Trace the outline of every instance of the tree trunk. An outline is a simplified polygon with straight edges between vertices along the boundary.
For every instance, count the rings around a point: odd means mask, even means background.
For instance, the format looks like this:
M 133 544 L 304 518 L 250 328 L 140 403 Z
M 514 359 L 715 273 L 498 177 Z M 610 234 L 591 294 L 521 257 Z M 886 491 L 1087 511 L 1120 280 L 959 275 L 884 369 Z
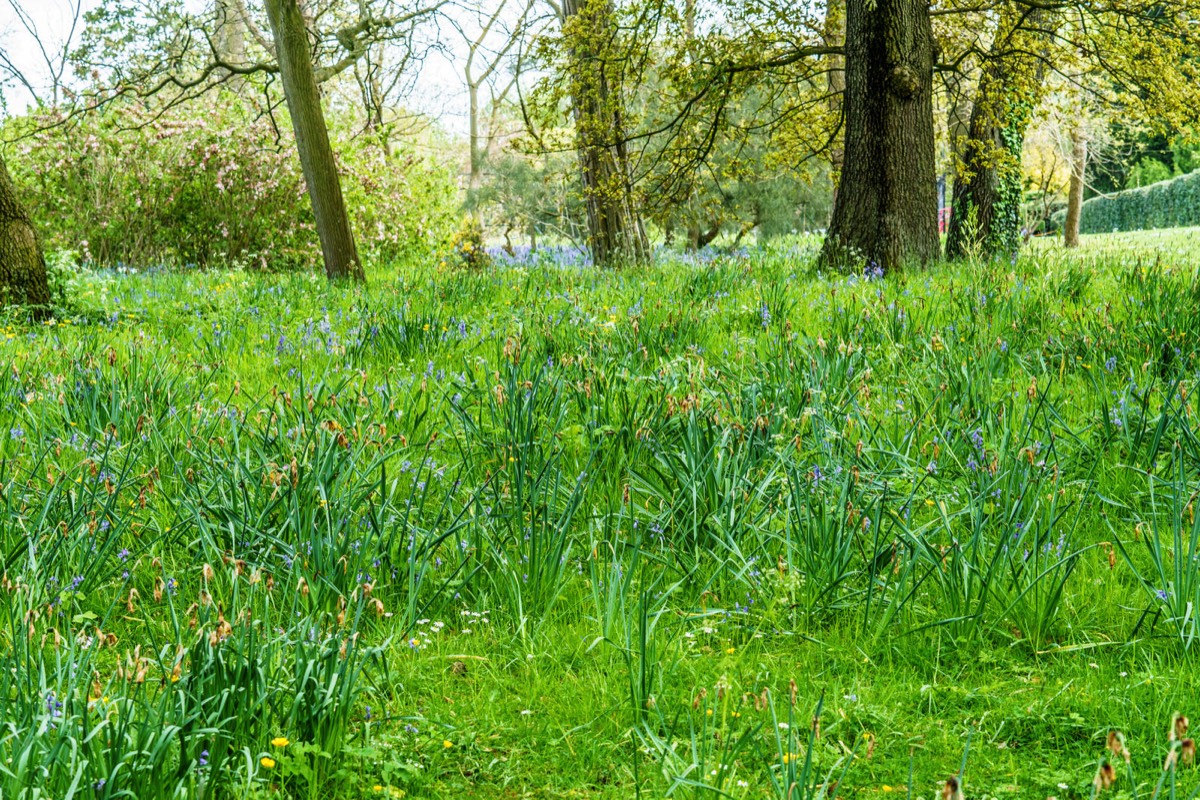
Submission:
M 688 245 L 687 249 L 694 252 L 704 248 L 720 235 L 722 222 L 715 220 L 709 222 L 707 231 L 698 223 L 693 224 L 688 226 Z
M 470 82 L 468 70 L 469 117 L 469 187 L 472 192 L 478 191 L 482 183 L 482 174 L 484 154 L 481 144 L 481 138 L 479 122 L 479 111 L 478 84 Z
M 961 160 L 966 143 L 970 135 L 970 121 L 972 106 L 966 85 L 967 81 L 960 70 L 945 75 L 944 80 L 948 100 L 947 123 L 951 162 L 957 164 Z M 964 71 L 968 68 L 963 66 Z
M 217 56 L 222 62 L 234 66 L 241 66 L 247 63 L 246 43 L 247 25 L 241 11 L 232 0 L 215 0 L 216 29 L 213 38 L 213 45 Z M 228 82 L 236 89 L 242 85 L 243 80 L 238 74 L 228 78 Z
M 282 82 L 321 245 L 326 274 L 329 279 L 351 278 L 361 281 L 366 277 L 357 252 L 341 188 L 339 176 L 322 109 L 320 95 L 313 71 L 312 53 L 302 11 L 297 0 L 266 0 L 266 7 L 275 43 Z
M 1066 219 L 1064 225 L 1064 245 L 1069 248 L 1079 247 L 1080 241 L 1080 230 L 1087 157 L 1087 138 L 1081 126 L 1077 126 L 1072 132 L 1072 144 L 1071 171 Z
M 974 252 L 986 258 L 1015 258 L 1022 240 L 1020 207 L 1023 188 L 1021 157 L 1027 126 L 1041 97 L 1045 70 L 1040 53 L 1048 43 L 1048 32 L 1041 29 L 1047 14 L 1037 11 L 1017 18 L 1012 10 L 998 27 L 989 60 L 985 63 L 970 118 L 969 132 L 956 173 L 946 251 L 947 258 L 960 258 Z
M 0 305 L 16 304 L 32 306 L 38 314 L 47 312 L 50 302 L 46 266 L 37 235 L 30 216 L 17 197 L 15 187 L 2 157 L 0 157 Z
M 611 62 L 610 48 L 614 47 L 616 23 L 612 0 L 565 0 L 562 4 L 564 31 L 568 44 L 570 86 L 583 191 L 587 214 L 588 240 L 594 263 L 598 266 L 616 266 L 648 260 L 649 248 L 644 229 L 635 204 L 626 146 L 622 104 L 621 65 Z
M 833 205 L 837 202 L 838 187 L 844 163 L 844 147 L 843 100 L 846 84 L 844 56 L 830 55 L 827 76 L 828 110 L 834 124 L 842 129 L 835 134 L 831 143 L 830 154 L 831 180 L 833 192 L 832 197 Z M 843 46 L 845 41 L 845 0 L 829 0 L 826 10 L 824 38 L 827 46 Z
M 947 100 L 947 126 L 949 153 L 948 164 L 938 166 L 943 170 L 939 175 L 938 208 L 938 219 L 939 231 L 943 230 L 943 225 L 949 222 L 942 217 L 951 202 L 954 183 L 953 177 L 962 161 L 965 147 L 970 135 L 970 120 L 972 104 L 966 75 L 972 71 L 972 59 L 968 56 L 957 70 L 949 71 L 942 74 L 943 85 Z
M 939 258 L 935 145 L 932 101 L 933 87 L 934 40 L 926 0 L 848 0 L 846 33 L 845 164 L 822 259 L 840 268 L 869 261 L 889 271 L 911 262 L 923 263 Z

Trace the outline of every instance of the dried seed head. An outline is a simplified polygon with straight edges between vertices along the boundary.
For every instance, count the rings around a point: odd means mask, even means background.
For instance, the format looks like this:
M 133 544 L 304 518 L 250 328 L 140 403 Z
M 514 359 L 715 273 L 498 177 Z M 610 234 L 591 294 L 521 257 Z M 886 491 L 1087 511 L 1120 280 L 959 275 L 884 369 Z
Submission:
M 1187 717 L 1178 712 L 1174 712 L 1172 719 L 1172 725 L 1169 734 L 1170 741 L 1176 741 L 1185 738 L 1189 725 L 1189 721 Z
M 942 794 L 943 800 L 963 800 L 963 794 L 960 782 L 956 776 L 951 776 L 945 783 L 943 787 Z
M 1125 740 L 1122 733 L 1117 730 L 1111 730 L 1108 735 L 1106 746 L 1109 752 L 1116 757 L 1121 757 L 1128 761 L 1130 757 L 1125 744 Z
M 1196 749 L 1196 745 L 1193 738 L 1186 738 L 1182 740 L 1180 751 L 1182 763 L 1186 766 L 1191 766 L 1195 763 Z
M 1111 787 L 1115 781 L 1116 774 L 1112 763 L 1106 760 L 1100 767 L 1094 780 L 1094 787 L 1098 792 Z

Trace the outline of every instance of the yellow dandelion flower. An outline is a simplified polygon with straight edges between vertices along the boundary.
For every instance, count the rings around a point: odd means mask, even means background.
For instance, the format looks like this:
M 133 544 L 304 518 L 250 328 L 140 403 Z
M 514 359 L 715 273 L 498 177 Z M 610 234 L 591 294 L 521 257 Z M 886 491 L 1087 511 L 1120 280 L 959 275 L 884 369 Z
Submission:
M 271 769 L 276 766 L 276 762 L 274 759 L 267 756 L 265 756 L 260 759 L 260 763 L 263 767 L 267 769 Z
M 447 749 L 453 747 L 453 743 L 452 742 L 448 740 L 444 740 L 443 743 L 443 747 Z
M 287 747 L 290 743 L 289 739 L 285 737 L 282 736 L 271 739 L 271 745 L 275 747 L 282 748 Z

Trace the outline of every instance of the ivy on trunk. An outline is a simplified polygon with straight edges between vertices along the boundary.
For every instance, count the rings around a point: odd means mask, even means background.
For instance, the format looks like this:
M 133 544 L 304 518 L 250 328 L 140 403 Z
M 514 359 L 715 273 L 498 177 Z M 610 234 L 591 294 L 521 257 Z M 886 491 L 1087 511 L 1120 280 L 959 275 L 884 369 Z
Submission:
M 587 218 L 588 240 L 594 263 L 599 266 L 611 266 L 644 261 L 650 256 L 648 242 L 635 200 L 629 166 L 624 115 L 622 77 L 624 67 L 612 50 L 616 47 L 617 21 L 611 0 L 564 0 L 562 7 L 564 31 L 568 52 L 569 88 L 575 124 L 578 154 Z
M 973 254 L 988 258 L 1014 258 L 1021 244 L 1021 216 L 1022 184 L 1021 155 L 1027 129 L 1042 92 L 1045 70 L 1041 51 L 1046 49 L 1050 34 L 1042 28 L 1047 14 L 1040 10 L 1018 12 L 1010 7 L 998 27 L 988 60 L 985 64 L 970 119 L 968 137 L 962 149 L 962 161 L 957 166 L 946 252 L 948 258 L 958 258 Z

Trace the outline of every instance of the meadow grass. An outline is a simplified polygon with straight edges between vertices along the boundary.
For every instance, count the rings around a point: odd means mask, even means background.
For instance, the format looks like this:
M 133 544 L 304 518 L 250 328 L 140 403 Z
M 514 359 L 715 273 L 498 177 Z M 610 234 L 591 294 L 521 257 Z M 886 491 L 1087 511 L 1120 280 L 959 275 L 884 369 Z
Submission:
M 368 287 L 329 286 L 316 276 L 209 273 L 77 274 L 64 312 L 37 326 L 13 316 L 0 329 L 0 665 L 0 796 L 20 798 L 395 797 L 817 797 L 901 794 L 933 798 L 957 774 L 968 797 L 1091 797 L 1097 787 L 1134 796 L 1192 792 L 1191 741 L 1172 715 L 1194 708 L 1200 600 L 1200 428 L 1196 388 L 1200 311 L 1196 231 L 1093 236 L 1074 254 L 1038 241 L 1014 264 L 952 264 L 885 278 L 818 274 L 810 240 L 712 258 L 667 257 L 641 269 L 609 273 L 535 258 L 471 271 L 426 264 L 373 273 Z M 1097 761 L 1116 729 L 1127 743 Z

